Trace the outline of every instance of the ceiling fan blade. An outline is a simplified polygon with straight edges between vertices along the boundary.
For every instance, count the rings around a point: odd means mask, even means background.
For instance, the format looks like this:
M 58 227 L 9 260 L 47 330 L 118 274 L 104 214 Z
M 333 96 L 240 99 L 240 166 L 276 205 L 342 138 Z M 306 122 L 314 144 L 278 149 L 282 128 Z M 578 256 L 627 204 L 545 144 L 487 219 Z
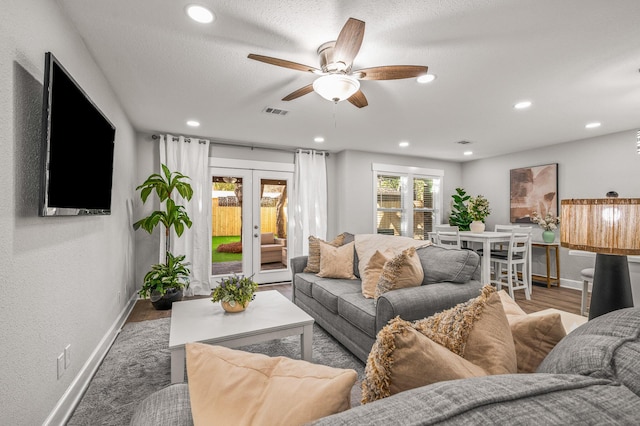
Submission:
M 309 66 L 285 60 L 266 56 L 254 54 L 249 54 L 248 58 L 270 64 L 296 70 L 307 72 L 318 73 L 322 74 L 322 71 L 316 68 Z
M 354 75 L 361 80 L 389 80 L 410 78 L 414 78 L 427 73 L 428 67 L 426 66 L 400 65 L 394 65 L 392 66 L 383 66 L 361 69 L 353 72 Z
M 355 57 L 360 49 L 364 36 L 365 22 L 350 17 L 342 29 L 336 41 L 334 51 L 333 59 L 337 62 L 342 62 L 349 68 L 352 64 Z
M 347 99 L 350 103 L 359 108 L 365 107 L 369 104 L 365 96 L 361 90 L 358 90 L 357 92 Z
M 309 85 L 303 87 L 293 92 L 286 96 L 281 100 L 285 101 L 288 101 L 293 100 L 309 93 L 313 92 L 313 84 L 309 84 Z

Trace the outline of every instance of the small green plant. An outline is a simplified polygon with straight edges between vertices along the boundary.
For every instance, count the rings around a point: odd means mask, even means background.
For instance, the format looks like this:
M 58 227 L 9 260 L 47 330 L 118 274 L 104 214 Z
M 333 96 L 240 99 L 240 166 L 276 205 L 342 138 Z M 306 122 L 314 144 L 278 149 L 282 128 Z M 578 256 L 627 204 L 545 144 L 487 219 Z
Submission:
M 484 222 L 484 220 L 491 212 L 489 206 L 489 202 L 482 194 L 477 196 L 469 199 L 467 207 L 470 216 L 473 221 L 479 221 Z
M 471 198 L 463 188 L 456 188 L 456 194 L 452 195 L 453 203 L 452 208 L 452 212 L 449 218 L 449 224 L 453 226 L 458 226 L 460 231 L 466 231 L 470 230 L 470 224 L 473 220 L 468 210 L 466 202 Z
M 185 255 L 177 256 L 174 257 L 171 252 L 166 252 L 166 258 L 167 262 L 164 264 L 156 264 L 152 266 L 150 271 L 145 275 L 142 287 L 139 291 L 139 295 L 144 298 L 149 297 L 154 291 L 159 293 L 160 296 L 164 295 L 168 289 L 172 289 L 181 290 L 189 287 L 189 277 L 190 271 L 188 267 L 191 264 L 185 261 Z
M 219 286 L 215 288 L 212 294 L 212 303 L 223 301 L 228 303 L 233 307 L 237 304 L 244 306 L 249 302 L 254 299 L 258 284 L 252 280 L 253 275 L 249 277 L 239 276 L 235 274 L 231 276 L 223 278 L 219 281 Z

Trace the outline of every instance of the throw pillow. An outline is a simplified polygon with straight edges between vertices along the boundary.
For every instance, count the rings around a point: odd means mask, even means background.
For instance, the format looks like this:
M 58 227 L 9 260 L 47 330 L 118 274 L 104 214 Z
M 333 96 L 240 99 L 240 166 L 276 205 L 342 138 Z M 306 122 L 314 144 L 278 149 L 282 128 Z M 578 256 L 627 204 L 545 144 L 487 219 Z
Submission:
M 320 269 L 317 275 L 320 277 L 332 278 L 357 279 L 353 273 L 354 249 L 354 244 L 353 242 L 337 247 L 321 241 L 320 244 Z
M 364 287 L 374 289 L 378 281 L 376 278 L 372 283 L 365 279 L 364 274 L 366 268 L 372 256 L 378 251 L 388 256 L 399 253 L 403 250 L 410 247 L 420 247 L 430 245 L 431 241 L 417 240 L 407 237 L 378 234 L 355 234 L 355 248 L 358 261 L 358 276 L 362 279 Z
M 567 335 L 559 314 L 552 314 L 537 316 L 528 316 L 505 291 L 501 290 L 499 295 L 509 323 L 515 347 L 518 373 L 534 373 L 542 361 L 561 339 Z
M 382 273 L 383 268 L 388 259 L 386 255 L 377 250 L 371 257 L 364 270 L 364 275 L 361 276 L 361 283 L 362 293 L 365 298 L 374 298 L 377 285 L 378 282 Z
M 189 391 L 194 424 L 276 424 L 299 425 L 350 408 L 350 392 L 358 376 L 354 370 L 335 368 L 283 357 L 273 357 L 199 343 L 187 343 L 186 356 Z
M 421 263 L 419 258 L 416 254 L 416 247 L 412 247 L 403 250 L 400 254 L 389 260 L 384 264 L 381 275 L 376 287 L 374 298 L 376 299 L 381 295 L 386 292 L 397 289 L 411 287 L 420 286 L 424 276 Z
M 307 262 L 307 266 L 304 268 L 303 272 L 314 273 L 318 273 L 320 269 L 320 242 L 322 241 L 327 242 L 323 240 L 314 236 L 309 236 L 308 243 L 309 241 L 309 253 Z M 336 247 L 343 245 L 345 236 L 344 234 L 340 234 L 332 241 L 327 243 Z
M 423 320 L 408 322 L 397 317 L 389 322 L 378 334 L 368 358 L 362 388 L 362 403 L 370 402 L 414 387 L 417 379 L 410 379 L 404 372 L 411 370 L 414 376 L 426 376 L 419 380 L 431 383 L 438 381 L 481 375 L 515 373 L 517 369 L 514 343 L 511 337 L 510 328 L 499 297 L 492 286 L 483 286 L 480 296 Z M 439 347 L 438 353 L 425 355 L 435 360 L 434 364 L 412 363 L 411 349 L 407 342 L 411 339 L 417 340 L 408 329 L 412 329 L 450 352 L 443 356 Z M 421 342 L 420 347 L 430 347 L 431 343 Z M 464 363 L 457 358 L 465 359 Z

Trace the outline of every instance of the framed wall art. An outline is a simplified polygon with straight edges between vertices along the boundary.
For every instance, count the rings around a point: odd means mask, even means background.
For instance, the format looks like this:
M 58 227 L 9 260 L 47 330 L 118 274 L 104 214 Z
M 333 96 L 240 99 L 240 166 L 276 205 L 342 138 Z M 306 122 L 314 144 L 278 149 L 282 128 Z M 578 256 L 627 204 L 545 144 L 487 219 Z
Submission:
M 534 212 L 544 215 L 549 212 L 558 216 L 558 163 L 529 167 L 519 168 L 510 170 L 510 217 L 511 223 L 532 223 L 531 218 Z

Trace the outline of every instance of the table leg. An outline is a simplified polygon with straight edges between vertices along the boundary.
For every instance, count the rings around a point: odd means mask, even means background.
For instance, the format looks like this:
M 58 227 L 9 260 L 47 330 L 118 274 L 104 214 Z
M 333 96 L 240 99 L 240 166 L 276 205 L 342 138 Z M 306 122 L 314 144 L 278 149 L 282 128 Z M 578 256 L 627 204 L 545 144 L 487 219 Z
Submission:
M 559 250 L 560 246 L 554 246 L 555 250 L 556 270 L 556 279 L 557 279 L 556 283 L 557 287 L 560 287 L 560 259 Z
M 185 347 L 184 346 L 171 349 L 171 383 L 180 383 L 184 382 L 185 356 Z
M 491 256 L 491 242 L 486 238 L 483 242 L 483 255 L 481 259 L 481 278 L 483 285 L 490 284 L 491 278 L 490 266 Z
M 547 288 L 550 288 L 551 286 L 550 264 L 550 246 L 548 245 L 544 248 L 546 248 L 546 271 L 547 279 L 546 277 L 547 283 Z
M 301 347 L 301 351 L 302 359 L 307 361 L 312 362 L 312 348 L 313 328 L 313 324 L 303 326 L 303 332 L 300 337 Z

